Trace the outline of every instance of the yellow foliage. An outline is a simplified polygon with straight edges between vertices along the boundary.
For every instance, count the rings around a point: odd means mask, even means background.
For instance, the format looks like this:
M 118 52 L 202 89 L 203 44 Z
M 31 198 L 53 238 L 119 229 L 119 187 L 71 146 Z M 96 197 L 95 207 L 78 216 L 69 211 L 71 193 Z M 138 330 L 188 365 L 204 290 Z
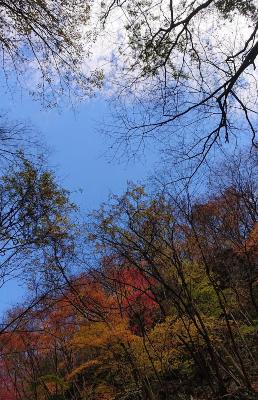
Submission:
M 103 322 L 90 323 L 82 327 L 78 333 L 73 337 L 72 343 L 75 347 L 80 348 L 85 348 L 90 347 L 95 348 L 104 347 L 111 344 L 122 342 L 130 342 L 134 336 L 128 328 L 128 321 L 120 320 L 111 325 Z
M 101 365 L 101 361 L 100 361 L 97 359 L 91 359 L 93 360 L 88 360 L 88 361 L 82 364 L 71 372 L 67 377 L 67 380 L 72 381 L 75 377 L 76 375 L 80 374 L 86 370 L 92 367 L 98 366 Z
M 187 320 L 172 318 L 174 317 L 168 317 L 165 321 L 157 325 L 150 331 L 147 333 L 145 338 L 136 337 L 133 342 L 132 349 L 138 365 L 141 370 L 152 374 L 156 369 L 156 372 L 163 372 L 170 369 L 176 369 L 181 368 L 183 371 L 189 369 L 193 363 L 189 356 L 189 352 L 186 348 L 186 344 L 188 344 L 192 341 L 199 345 L 202 345 L 202 339 L 194 323 Z

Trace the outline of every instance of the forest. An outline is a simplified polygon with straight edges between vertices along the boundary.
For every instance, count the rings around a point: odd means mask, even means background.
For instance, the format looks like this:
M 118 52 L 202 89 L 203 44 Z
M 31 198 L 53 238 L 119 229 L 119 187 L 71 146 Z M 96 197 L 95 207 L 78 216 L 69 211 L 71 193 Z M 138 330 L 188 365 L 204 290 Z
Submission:
M 112 157 L 126 160 L 141 157 L 149 143 L 158 150 L 158 166 L 149 178 L 140 182 L 129 181 L 122 193 L 112 195 L 92 210 L 85 212 L 73 200 L 73 193 L 60 183 L 60 177 L 50 165 L 45 149 L 36 134 L 20 123 L 7 120 L 1 108 L 0 124 L 0 303 L 3 299 L 2 289 L 10 282 L 22 282 L 26 289 L 22 300 L 0 315 L 0 400 L 258 400 L 258 199 L 257 108 L 258 5 L 255 0 L 111 0 L 107 1 L 73 0 L 7 0 L 0 3 L 1 84 L 3 93 L 22 90 L 44 109 L 76 107 L 75 102 L 90 102 L 94 96 L 105 101 L 110 107 L 106 122 L 99 121 L 100 129 L 112 138 Z

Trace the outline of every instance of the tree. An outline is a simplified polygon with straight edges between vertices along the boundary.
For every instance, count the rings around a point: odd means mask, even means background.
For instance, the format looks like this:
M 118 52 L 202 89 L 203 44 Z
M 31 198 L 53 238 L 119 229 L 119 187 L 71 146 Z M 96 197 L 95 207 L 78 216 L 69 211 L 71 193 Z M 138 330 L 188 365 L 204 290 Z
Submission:
M 0 182 L 0 219 L 1 223 L 0 238 L 0 252 L 1 256 L 0 267 L 1 284 L 12 277 L 22 274 L 24 278 L 30 276 L 31 280 L 36 279 L 38 271 L 45 273 L 45 279 L 51 272 L 51 267 L 50 260 L 53 256 L 53 252 L 58 252 L 64 254 L 66 250 L 70 249 L 72 244 L 71 237 L 71 232 L 67 232 L 70 225 L 69 216 L 74 209 L 74 205 L 69 202 L 68 197 L 68 193 L 56 184 L 55 179 L 51 172 L 37 166 L 33 166 L 28 160 L 21 160 L 16 165 L 9 169 L 8 173 L 2 176 Z
M 0 348 L 1 376 L 7 380 L 3 390 L 23 400 L 33 397 L 37 400 L 80 400 L 85 397 L 93 400 L 106 399 L 142 400 L 195 398 L 211 400 L 228 398 L 232 400 L 254 400 L 257 396 L 257 356 L 258 352 L 257 329 L 257 185 L 255 164 L 250 170 L 246 161 L 242 167 L 228 166 L 226 179 L 216 171 L 214 183 L 209 195 L 196 198 L 163 191 L 150 196 L 143 187 L 131 185 L 123 196 L 118 196 L 91 215 L 86 226 L 87 239 L 76 254 L 70 258 L 69 233 L 73 226 L 63 222 L 61 210 L 51 203 L 53 213 L 47 221 L 47 236 L 39 236 L 38 230 L 34 229 L 35 237 L 40 241 L 32 248 L 35 253 L 37 244 L 43 247 L 47 262 L 42 265 L 41 271 L 53 271 L 54 284 L 34 302 L 10 311 L 5 318 L 5 326 L 0 335 Z M 35 183 L 28 204 L 24 202 L 23 210 L 34 204 L 35 191 L 44 194 L 42 203 L 48 210 L 49 201 L 48 192 L 59 205 L 60 191 L 50 190 L 44 178 L 25 164 L 24 171 L 7 180 L 14 197 L 23 192 L 21 182 L 30 182 L 33 176 Z M 72 277 L 66 269 L 66 248 L 69 261 L 76 262 L 80 259 L 81 274 Z M 45 221 L 38 220 L 39 232 L 44 232 Z M 61 219 L 61 227 L 52 228 L 52 217 L 55 223 Z M 81 259 L 83 245 L 87 250 L 87 258 Z M 31 212 L 21 218 L 25 221 L 32 216 Z
M 255 375 L 249 375 L 248 359 L 247 352 L 255 361 L 257 345 L 252 349 L 249 339 L 242 343 L 246 323 L 244 315 L 247 315 L 252 326 L 256 326 L 256 311 L 252 301 L 252 293 L 245 290 L 245 284 L 240 275 L 235 277 L 235 283 L 222 287 L 214 263 L 219 257 L 219 250 L 223 252 L 223 244 L 228 237 L 227 245 L 235 252 L 235 236 L 241 241 L 240 246 L 244 247 L 248 232 L 242 237 L 239 233 L 240 225 L 249 219 L 250 208 L 245 208 L 245 194 L 236 193 L 230 188 L 221 196 L 198 205 L 196 201 L 192 204 L 170 194 L 167 199 L 162 195 L 150 199 L 141 187 L 131 187 L 123 197 L 114 199 L 112 206 L 103 207 L 95 216 L 96 220 L 90 226 L 90 239 L 95 242 L 100 256 L 120 261 L 121 271 L 119 277 L 123 276 L 123 265 L 130 264 L 152 283 L 152 291 L 160 306 L 161 316 L 174 318 L 179 328 L 178 339 L 197 371 L 197 376 L 204 380 L 208 397 L 210 392 L 222 397 L 231 392 L 231 385 L 240 389 L 244 386 L 248 391 L 252 391 L 251 383 Z M 151 333 L 147 331 L 143 333 L 143 343 L 150 341 Z M 253 264 L 246 267 L 257 271 L 257 255 Z M 146 344 L 145 350 L 148 356 L 154 362 Z M 252 231 L 254 224 L 249 226 L 249 235 Z M 242 218 L 245 213 L 247 218 L 243 222 Z M 241 301 L 241 296 L 245 297 L 245 302 Z M 231 203 L 233 197 L 236 203 Z M 230 210 L 228 209 L 230 196 Z M 234 271 L 227 272 L 234 275 Z M 228 363 L 223 362 L 228 358 Z
M 92 34 L 86 28 L 90 13 L 90 3 L 82 0 L 63 1 L 47 0 L 12 1 L 8 0 L 0 2 L 0 22 L 1 66 L 3 75 L 8 82 L 10 72 L 16 74 L 16 78 L 23 86 L 24 76 L 28 70 L 30 75 L 28 88 L 33 95 L 40 96 L 42 102 L 46 105 L 56 104 L 58 94 L 65 92 L 77 91 L 77 95 L 88 94 L 94 86 L 99 86 L 101 81 L 101 72 L 95 71 L 83 72 L 83 62 L 88 51 L 86 47 L 87 35 Z
M 118 1 L 104 1 L 103 8 L 103 20 L 106 27 L 113 15 L 119 15 L 124 23 L 124 44 L 120 44 L 123 68 L 118 72 L 123 75 L 123 82 L 119 79 L 120 104 L 118 117 L 122 116 L 122 126 L 118 133 L 117 145 L 129 144 L 129 151 L 134 153 L 144 142 L 146 138 L 157 138 L 165 143 L 164 148 L 166 152 L 174 150 L 185 160 L 198 159 L 197 166 L 205 159 L 212 147 L 234 141 L 234 136 L 249 135 L 251 146 L 256 147 L 257 115 L 256 87 L 257 77 L 255 66 L 258 50 L 258 27 L 257 18 L 258 12 L 256 2 L 251 0 L 217 0 L 183 1 L 162 0 L 158 2 L 150 1 Z

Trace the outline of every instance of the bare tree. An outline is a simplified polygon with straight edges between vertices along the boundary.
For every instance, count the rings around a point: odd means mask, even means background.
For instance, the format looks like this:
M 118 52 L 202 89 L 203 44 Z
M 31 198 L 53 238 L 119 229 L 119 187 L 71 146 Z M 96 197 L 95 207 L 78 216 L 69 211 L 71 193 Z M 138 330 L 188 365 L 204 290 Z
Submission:
M 118 80 L 120 97 L 119 115 L 122 119 L 122 125 L 118 130 L 117 146 L 129 144 L 129 151 L 134 153 L 149 137 L 164 141 L 166 149 L 175 149 L 182 159 L 188 160 L 197 157 L 200 161 L 204 160 L 209 152 L 216 144 L 231 143 L 235 138 L 240 141 L 248 137 L 250 146 L 256 147 L 257 115 L 257 76 L 255 63 L 258 55 L 258 13 L 256 1 L 232 0 L 221 1 L 217 0 L 179 1 L 174 0 L 146 1 L 117 1 L 106 1 L 103 13 L 103 22 L 107 25 L 112 15 L 120 15 L 124 25 L 124 46 L 121 44 L 121 56 L 124 62 L 119 73 L 123 74 L 123 80 Z

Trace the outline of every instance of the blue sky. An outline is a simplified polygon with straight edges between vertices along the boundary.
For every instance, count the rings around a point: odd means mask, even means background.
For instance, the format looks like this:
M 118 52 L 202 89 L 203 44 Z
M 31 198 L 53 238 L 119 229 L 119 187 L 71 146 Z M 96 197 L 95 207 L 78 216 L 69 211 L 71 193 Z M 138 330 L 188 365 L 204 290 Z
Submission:
M 127 181 L 141 182 L 155 171 L 155 166 L 159 156 L 158 149 L 152 149 L 150 140 L 149 146 L 137 161 L 124 159 L 115 159 L 109 149 L 111 142 L 99 131 L 103 126 L 103 122 L 109 115 L 108 102 L 99 98 L 91 99 L 83 103 L 78 104 L 75 109 L 68 105 L 58 109 L 44 110 L 40 104 L 34 100 L 26 93 L 17 88 L 16 92 L 7 92 L 0 98 L 0 115 L 7 115 L 10 122 L 15 121 L 21 122 L 36 131 L 49 148 L 49 166 L 56 171 L 58 182 L 64 187 L 71 191 L 72 200 L 78 204 L 83 213 L 99 207 L 101 202 L 106 201 L 110 193 L 120 194 L 126 189 Z M 25 288 L 19 286 L 18 282 L 15 280 L 8 283 L 0 289 L 0 313 L 22 300 L 25 295 Z M 202 186 L 202 179 L 198 182 Z
M 43 110 L 40 104 L 32 99 L 25 92 L 22 96 L 17 89 L 17 94 L 13 96 L 9 93 L 2 97 L 0 104 L 1 114 L 7 114 L 9 121 L 20 121 L 33 128 L 42 135 L 43 140 L 50 149 L 49 164 L 56 172 L 60 184 L 72 192 L 72 198 L 80 207 L 83 212 L 97 208 L 101 202 L 106 200 L 110 193 L 121 193 L 126 187 L 127 181 L 133 181 L 138 182 L 145 179 L 150 173 L 157 158 L 154 151 L 148 149 L 138 161 L 129 161 L 125 159 L 111 160 L 112 156 L 108 149 L 110 144 L 105 136 L 99 132 L 100 125 L 108 114 L 109 110 L 107 103 L 100 99 L 93 99 L 78 105 L 75 110 L 68 107 L 60 109 Z M 21 300 L 25 293 L 24 288 L 20 287 L 16 281 L 12 281 L 0 289 L 0 312 Z

